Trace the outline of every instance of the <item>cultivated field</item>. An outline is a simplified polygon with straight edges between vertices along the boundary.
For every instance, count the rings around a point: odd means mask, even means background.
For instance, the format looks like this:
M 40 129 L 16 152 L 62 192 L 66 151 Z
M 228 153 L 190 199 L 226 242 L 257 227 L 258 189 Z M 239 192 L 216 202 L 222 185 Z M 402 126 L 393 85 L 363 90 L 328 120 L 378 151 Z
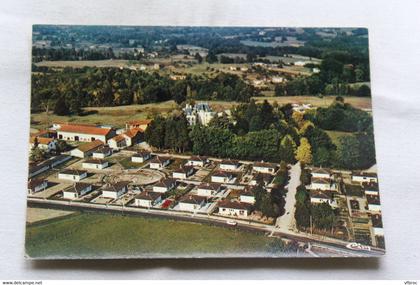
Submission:
M 91 214 L 83 213 L 40 225 L 28 226 L 26 234 L 26 252 L 31 257 L 58 257 L 63 256 L 67 258 L 78 257 L 117 257 L 166 256 L 174 254 L 183 256 L 227 254 L 232 255 L 267 253 L 269 249 L 269 245 L 274 239 L 259 234 L 232 229 L 194 223 L 152 218 L 135 217 L 105 214 Z
M 72 122 L 92 124 L 109 124 L 118 127 L 124 127 L 126 122 L 130 120 L 143 119 L 147 118 L 156 114 L 163 114 L 171 112 L 178 106 L 173 100 L 159 103 L 139 105 L 120 106 L 112 107 L 88 107 L 83 110 L 88 114 L 80 116 L 59 116 L 51 113 L 47 116 L 45 112 L 39 113 L 31 113 L 31 127 L 37 129 L 41 129 L 46 127 L 53 122 Z

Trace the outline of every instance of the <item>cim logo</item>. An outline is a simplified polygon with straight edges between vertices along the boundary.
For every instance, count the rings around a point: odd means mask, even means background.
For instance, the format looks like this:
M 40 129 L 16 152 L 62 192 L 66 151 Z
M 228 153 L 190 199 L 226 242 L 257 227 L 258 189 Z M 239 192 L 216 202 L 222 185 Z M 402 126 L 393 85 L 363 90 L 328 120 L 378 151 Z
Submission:
M 360 250 L 371 251 L 371 247 L 369 246 L 363 245 L 359 243 L 357 243 L 353 242 L 355 243 L 350 243 L 345 246 L 349 249 L 356 250 Z

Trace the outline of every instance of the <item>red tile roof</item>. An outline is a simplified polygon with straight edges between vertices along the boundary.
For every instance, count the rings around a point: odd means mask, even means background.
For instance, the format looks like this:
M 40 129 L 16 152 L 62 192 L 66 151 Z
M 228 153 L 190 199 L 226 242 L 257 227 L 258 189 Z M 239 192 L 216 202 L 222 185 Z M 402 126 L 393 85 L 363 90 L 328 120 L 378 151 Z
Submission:
M 58 131 L 61 132 L 80 133 L 85 134 L 98 135 L 102 135 L 106 136 L 107 135 L 111 132 L 111 128 L 103 128 L 95 126 L 82 125 L 70 124 L 63 124 Z

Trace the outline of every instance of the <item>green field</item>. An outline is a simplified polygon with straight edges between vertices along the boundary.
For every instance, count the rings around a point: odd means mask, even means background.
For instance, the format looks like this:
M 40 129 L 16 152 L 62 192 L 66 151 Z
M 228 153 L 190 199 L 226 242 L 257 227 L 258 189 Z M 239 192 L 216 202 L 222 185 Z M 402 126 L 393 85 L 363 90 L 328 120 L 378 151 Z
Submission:
M 26 233 L 26 252 L 28 256 L 36 258 L 51 257 L 64 257 L 68 258 L 85 257 L 91 258 L 120 257 L 153 257 L 177 255 L 185 256 L 221 254 L 227 254 L 231 256 L 245 254 L 256 255 L 270 252 L 270 244 L 275 239 L 259 234 L 226 228 L 194 223 L 152 218 L 148 218 L 106 214 L 81 213 L 48 222 L 44 222 L 37 225 L 28 225 Z

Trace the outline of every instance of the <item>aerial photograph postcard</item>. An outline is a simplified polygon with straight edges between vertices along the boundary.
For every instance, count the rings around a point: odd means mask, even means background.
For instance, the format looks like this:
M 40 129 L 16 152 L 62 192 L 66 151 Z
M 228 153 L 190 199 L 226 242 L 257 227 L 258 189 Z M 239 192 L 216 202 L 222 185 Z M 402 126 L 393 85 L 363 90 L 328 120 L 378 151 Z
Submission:
M 30 259 L 194 258 L 291 257 L 377 257 L 385 254 L 385 247 L 375 150 L 370 78 L 368 29 L 362 28 L 234 27 L 33 25 L 32 39 L 31 77 L 29 145 L 28 150 L 27 210 L 25 256 Z

